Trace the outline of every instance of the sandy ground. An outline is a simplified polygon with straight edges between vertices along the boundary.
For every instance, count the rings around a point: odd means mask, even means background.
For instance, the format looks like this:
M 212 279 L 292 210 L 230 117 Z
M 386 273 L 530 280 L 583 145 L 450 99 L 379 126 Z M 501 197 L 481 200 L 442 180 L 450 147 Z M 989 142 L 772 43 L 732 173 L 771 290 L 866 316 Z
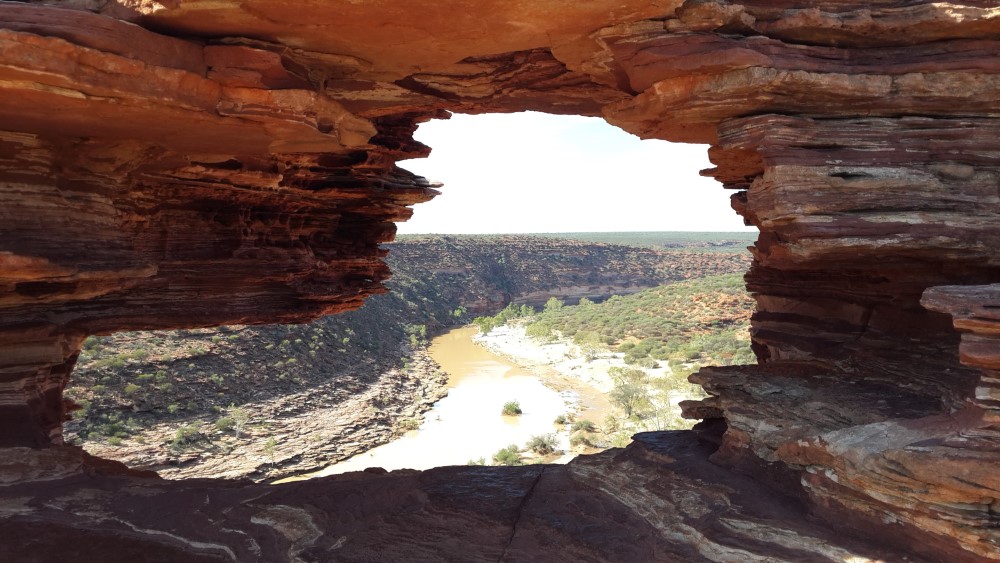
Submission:
M 486 334 L 478 334 L 473 337 L 474 341 L 493 352 L 536 372 L 550 388 L 560 389 L 560 381 L 578 381 L 584 388 L 595 389 L 603 395 L 603 403 L 609 405 L 605 408 L 587 409 L 581 415 L 599 424 L 611 410 L 607 395 L 615 385 L 608 373 L 610 367 L 637 367 L 625 363 L 623 354 L 604 350 L 588 361 L 580 347 L 568 339 L 563 338 L 546 341 L 526 336 L 524 324 L 516 322 L 498 327 Z M 667 396 L 667 401 L 671 406 L 670 422 L 662 426 L 656 425 L 650 426 L 654 421 L 648 420 L 642 425 L 626 425 L 633 431 L 689 428 L 694 422 L 681 420 L 679 401 L 703 398 L 704 394 L 696 392 L 670 392 Z M 672 371 L 665 361 L 660 363 L 658 368 L 641 368 L 652 378 L 659 378 L 671 375 Z
M 486 334 L 477 334 L 472 338 L 478 343 L 493 352 L 526 367 L 545 367 L 553 369 L 562 376 L 578 380 L 605 393 L 610 392 L 615 385 L 608 373 L 610 367 L 634 367 L 624 363 L 624 354 L 605 351 L 599 352 L 594 360 L 587 361 L 580 347 L 567 338 L 544 342 L 526 335 L 524 324 L 508 324 L 494 329 Z M 659 369 L 644 369 L 650 376 L 657 377 L 667 374 L 671 371 L 664 362 Z

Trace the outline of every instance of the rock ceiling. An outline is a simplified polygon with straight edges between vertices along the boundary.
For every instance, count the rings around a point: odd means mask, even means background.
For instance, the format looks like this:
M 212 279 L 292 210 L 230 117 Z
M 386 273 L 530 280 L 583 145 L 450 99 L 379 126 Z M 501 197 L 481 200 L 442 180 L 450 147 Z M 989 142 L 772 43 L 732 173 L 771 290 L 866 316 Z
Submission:
M 60 444 L 66 409 L 61 395 L 86 335 L 122 330 L 301 321 L 359 306 L 388 276 L 380 248 L 416 204 L 434 197 L 433 184 L 394 165 L 430 151 L 411 137 L 418 123 L 454 112 L 540 111 L 598 116 L 641 137 L 711 144 L 712 176 L 733 192 L 733 208 L 761 231 L 746 284 L 758 302 L 751 335 L 761 365 L 706 369 L 695 376 L 712 397 L 685 407 L 717 466 L 733 472 L 730 494 L 695 486 L 700 469 L 670 453 L 695 436 L 687 432 L 654 456 L 638 441 L 624 454 L 638 477 L 655 457 L 701 494 L 730 499 L 739 518 L 717 516 L 705 560 L 797 559 L 792 544 L 826 560 L 855 553 L 955 561 L 1000 560 L 1000 116 L 1000 10 L 992 0 L 939 3 L 905 0 L 482 1 L 73 0 L 0 3 L 0 446 L 11 447 L 1 514 L 5 549 L 39 523 L 72 538 L 103 538 L 108 549 L 200 558 L 245 559 L 231 537 L 188 539 L 167 520 L 128 525 L 126 501 L 95 500 L 107 516 L 78 522 L 41 482 L 48 479 L 106 491 L 141 483 L 163 504 L 176 488 L 75 454 L 23 449 Z M 530 522 L 470 505 L 447 516 L 462 494 L 525 500 L 542 476 L 514 471 L 507 478 L 530 483 L 488 492 L 484 473 L 420 476 L 410 494 L 452 499 L 385 528 L 354 542 L 349 560 L 373 556 L 356 542 L 405 542 L 436 526 L 442 541 L 436 554 L 497 554 L 493 539 L 510 537 L 508 558 L 523 558 L 545 529 L 570 560 L 611 558 L 605 549 L 630 533 L 609 531 L 603 549 L 583 541 L 583 514 L 535 513 Z M 601 457 L 548 473 L 544 495 L 554 502 L 604 502 L 609 519 L 622 511 L 649 524 L 645 557 L 691 561 L 691 523 L 660 519 L 672 492 L 654 484 L 605 499 L 618 486 Z M 263 552 L 302 561 L 328 558 L 352 539 L 315 526 L 309 500 L 301 487 L 259 509 L 273 529 L 253 532 L 250 519 L 231 523 Z M 778 489 L 832 535 L 774 524 L 781 518 L 744 499 L 752 487 Z M 258 493 L 219 481 L 210 497 L 220 514 Z M 497 537 L 481 541 L 463 531 L 470 521 L 492 521 Z M 406 486 L 388 477 L 357 481 L 358 493 Z M 739 540 L 718 532 L 725 527 L 753 530 Z

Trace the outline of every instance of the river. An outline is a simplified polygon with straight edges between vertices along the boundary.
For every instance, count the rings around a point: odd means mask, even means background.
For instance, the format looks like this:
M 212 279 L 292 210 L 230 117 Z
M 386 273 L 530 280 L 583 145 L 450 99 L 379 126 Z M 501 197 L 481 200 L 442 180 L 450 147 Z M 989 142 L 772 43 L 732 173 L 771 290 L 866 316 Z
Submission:
M 600 392 L 553 373 L 532 373 L 474 343 L 472 338 L 477 328 L 464 327 L 435 338 L 429 348 L 430 356 L 449 374 L 448 395 L 437 403 L 425 414 L 421 425 L 398 439 L 310 475 L 315 477 L 379 467 L 389 470 L 408 468 L 421 469 L 447 465 L 462 465 L 482 457 L 489 463 L 494 453 L 512 443 L 521 448 L 532 436 L 555 433 L 561 450 L 569 452 L 569 433 L 566 427 L 553 424 L 557 415 L 579 410 L 578 417 L 599 422 L 608 409 L 607 401 Z M 521 416 L 502 416 L 501 412 L 504 402 L 517 400 L 523 412 Z M 573 455 L 565 454 L 558 461 L 567 462 Z

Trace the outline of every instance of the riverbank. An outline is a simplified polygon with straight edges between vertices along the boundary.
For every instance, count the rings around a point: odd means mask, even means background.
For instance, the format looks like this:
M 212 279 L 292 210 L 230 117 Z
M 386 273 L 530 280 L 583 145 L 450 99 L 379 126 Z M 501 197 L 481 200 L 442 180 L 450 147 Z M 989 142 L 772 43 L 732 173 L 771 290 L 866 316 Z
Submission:
M 614 382 L 608 371 L 614 367 L 635 367 L 625 363 L 624 354 L 604 350 L 584 349 L 571 340 L 563 338 L 552 338 L 543 341 L 527 335 L 524 321 L 515 322 L 497 327 L 485 334 L 479 333 L 473 337 L 474 341 L 495 353 L 526 367 L 542 373 L 553 371 L 562 377 L 581 382 L 606 394 L 611 392 L 614 387 Z M 665 362 L 658 367 L 642 369 L 651 377 L 665 377 L 672 373 L 671 368 Z
M 567 423 L 555 423 L 557 419 L 571 418 L 582 409 L 609 410 L 609 405 L 601 392 L 553 373 L 544 378 L 476 344 L 472 338 L 477 331 L 475 327 L 467 326 L 450 331 L 434 339 L 428 350 L 431 357 L 448 375 L 447 396 L 438 401 L 425 416 L 417 429 L 389 443 L 305 477 L 319 477 L 378 467 L 385 470 L 422 469 L 449 465 L 492 464 L 497 453 L 512 446 L 519 450 L 517 463 L 564 463 L 588 447 L 571 445 L 571 429 Z M 551 451 L 535 451 L 528 445 L 540 438 L 550 437 Z M 503 405 L 509 401 L 516 401 L 522 413 L 517 416 L 503 416 Z
M 704 395 L 686 385 L 679 387 L 670 380 L 686 379 L 686 373 L 675 373 L 668 362 L 658 363 L 651 367 L 640 368 L 625 361 L 625 354 L 589 347 L 584 348 L 569 339 L 554 335 L 546 339 L 527 336 L 525 319 L 518 319 L 496 327 L 485 333 L 480 332 L 473 337 L 475 342 L 494 353 L 531 370 L 545 380 L 547 385 L 557 386 L 566 381 L 576 382 L 581 386 L 599 391 L 605 404 L 612 398 L 616 383 L 609 373 L 616 368 L 644 373 L 651 410 L 645 418 L 626 416 L 620 408 L 610 406 L 602 412 L 592 412 L 582 409 L 577 416 L 595 423 L 599 431 L 594 445 L 600 447 L 626 445 L 633 432 L 656 430 L 689 428 L 691 423 L 681 418 L 678 403 L 684 400 L 699 398 Z M 678 364 L 683 368 L 693 367 L 685 364 Z

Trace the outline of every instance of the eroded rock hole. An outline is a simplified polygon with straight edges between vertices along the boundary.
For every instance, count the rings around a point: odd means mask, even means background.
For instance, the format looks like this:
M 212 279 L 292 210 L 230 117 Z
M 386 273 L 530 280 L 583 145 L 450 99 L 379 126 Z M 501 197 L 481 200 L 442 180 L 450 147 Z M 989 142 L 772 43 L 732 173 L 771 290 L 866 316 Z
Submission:
M 242 474 L 264 480 L 332 465 L 335 471 L 480 463 L 564 462 L 575 455 L 628 444 L 634 432 L 691 427 L 681 416 L 677 402 L 704 399 L 703 391 L 685 380 L 701 366 L 753 363 L 748 326 L 752 303 L 741 281 L 749 259 L 745 249 L 757 236 L 726 208 L 726 192 L 696 174 L 708 165 L 704 148 L 638 140 L 598 119 L 532 114 L 459 116 L 424 124 L 415 138 L 436 148 L 433 157 L 400 164 L 444 186 L 436 201 L 420 206 L 396 242 L 386 246 L 393 275 L 386 295 L 371 297 L 361 309 L 302 325 L 197 329 L 166 333 L 134 333 L 89 338 L 68 395 L 82 407 L 67 426 L 67 437 L 101 456 L 116 458 L 175 478 Z M 322 233 L 303 215 L 268 215 L 257 209 L 256 221 L 299 233 L 298 247 Z M 341 278 L 338 283 L 363 287 L 385 274 L 376 270 Z M 367 219 L 349 214 L 340 219 L 338 230 L 350 230 Z M 724 423 L 703 434 L 704 442 L 716 448 Z M 478 326 L 490 335 L 476 342 L 465 325 Z M 502 415 L 504 402 L 517 403 L 520 415 Z M 327 249 L 326 259 L 349 252 Z M 418 435 L 428 442 L 401 443 Z M 343 188 L 332 176 L 326 185 Z

